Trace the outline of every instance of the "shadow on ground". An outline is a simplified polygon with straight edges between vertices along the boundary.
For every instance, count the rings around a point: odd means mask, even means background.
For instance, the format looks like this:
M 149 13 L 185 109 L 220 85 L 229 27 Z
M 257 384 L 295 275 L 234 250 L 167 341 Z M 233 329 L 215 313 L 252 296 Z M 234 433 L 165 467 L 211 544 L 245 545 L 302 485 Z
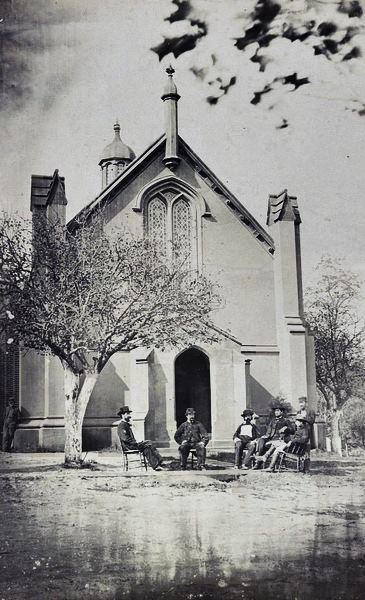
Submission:
M 311 475 L 291 473 L 235 472 L 214 459 L 206 472 L 191 471 L 177 473 L 177 460 L 166 458 L 172 471 L 124 476 L 119 462 L 105 456 L 97 471 L 67 471 L 58 464 L 38 466 L 28 471 L 19 458 L 9 458 L 6 471 L 0 480 L 2 536 L 0 540 L 0 598 L 15 600 L 158 600 L 236 599 L 253 600 L 359 600 L 364 597 L 365 565 L 365 512 L 363 486 L 365 479 L 365 467 L 362 461 L 313 461 Z

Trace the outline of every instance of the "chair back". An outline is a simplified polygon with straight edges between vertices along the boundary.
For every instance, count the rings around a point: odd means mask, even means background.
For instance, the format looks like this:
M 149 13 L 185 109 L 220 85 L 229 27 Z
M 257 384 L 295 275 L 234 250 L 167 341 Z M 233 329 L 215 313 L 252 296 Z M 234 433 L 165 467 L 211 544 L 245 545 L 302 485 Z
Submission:
M 125 454 L 129 452 L 130 452 L 132 451 L 128 449 L 125 443 L 121 439 L 120 441 L 120 445 L 123 453 Z
M 286 449 L 287 453 L 292 454 L 296 456 L 301 457 L 305 454 L 306 448 L 306 444 L 293 443 Z

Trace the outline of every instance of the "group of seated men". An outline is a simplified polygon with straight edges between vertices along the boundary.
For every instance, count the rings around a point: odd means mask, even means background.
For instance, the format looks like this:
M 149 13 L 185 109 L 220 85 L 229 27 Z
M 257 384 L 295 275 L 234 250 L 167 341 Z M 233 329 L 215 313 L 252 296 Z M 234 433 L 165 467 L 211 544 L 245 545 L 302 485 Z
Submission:
M 299 401 L 299 410 L 295 419 L 295 424 L 287 418 L 282 403 L 274 404 L 273 408 L 274 414 L 267 427 L 264 436 L 260 434 L 255 422 L 257 415 L 250 409 L 245 409 L 242 414 L 243 420 L 235 432 L 233 437 L 235 444 L 235 468 L 249 469 L 253 464 L 253 469 L 258 469 L 265 466 L 266 461 L 270 458 L 270 464 L 265 470 L 274 471 L 281 451 L 288 450 L 293 443 L 305 446 L 309 449 L 313 438 L 313 424 L 315 420 L 315 413 L 307 407 L 307 398 L 301 397 Z M 195 419 L 195 408 L 188 408 L 185 413 L 186 419 L 178 428 L 175 434 L 175 441 L 179 444 L 180 464 L 182 470 L 186 470 L 188 457 L 191 450 L 195 450 L 198 470 L 205 469 L 206 453 L 206 447 L 209 441 L 209 436 L 203 424 Z M 161 455 L 150 440 L 137 441 L 132 430 L 131 419 L 132 412 L 128 406 L 123 406 L 118 413 L 121 418 L 118 428 L 118 435 L 124 450 L 138 450 L 143 453 L 148 463 L 154 470 L 159 471 L 164 469 Z M 246 455 L 243 461 L 244 450 Z
M 273 415 L 268 424 L 264 435 L 260 435 L 255 422 L 257 417 L 253 411 L 248 408 L 242 412 L 243 422 L 237 429 L 233 437 L 235 444 L 235 468 L 248 470 L 251 466 L 254 470 L 263 468 L 267 471 L 275 471 L 280 454 L 285 451 L 289 451 L 294 445 L 302 447 L 309 452 L 314 445 L 313 425 L 315 421 L 315 412 L 308 408 L 306 396 L 298 399 L 299 410 L 295 417 L 295 424 L 285 416 L 285 410 L 283 404 L 279 402 L 273 405 Z M 244 450 L 246 451 L 244 460 L 242 460 Z M 264 467 L 270 458 L 268 466 Z

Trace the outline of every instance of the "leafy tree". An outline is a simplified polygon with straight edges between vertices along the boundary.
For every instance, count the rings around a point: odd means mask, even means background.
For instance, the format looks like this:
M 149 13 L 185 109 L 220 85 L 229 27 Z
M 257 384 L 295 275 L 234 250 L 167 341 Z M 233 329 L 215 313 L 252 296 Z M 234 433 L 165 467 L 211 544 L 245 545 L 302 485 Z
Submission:
M 333 451 L 341 452 L 340 421 L 343 409 L 347 401 L 356 394 L 357 389 L 361 386 L 365 372 L 364 355 L 364 326 L 358 315 L 357 307 L 360 291 L 360 283 L 358 277 L 353 273 L 345 269 L 341 262 L 330 258 L 323 258 L 320 262 L 318 268 L 320 275 L 317 285 L 309 289 L 306 298 L 306 317 L 315 334 L 315 350 L 317 387 L 326 404 L 327 412 L 331 420 L 331 435 Z
M 226 39 L 220 38 L 215 45 L 210 38 L 214 35 L 215 23 L 218 14 L 214 2 L 209 8 L 198 0 L 172 0 L 172 13 L 165 19 L 170 25 L 164 29 L 163 41 L 152 48 L 160 60 L 171 53 L 177 58 L 190 51 L 192 60 L 191 71 L 210 88 L 206 98 L 208 103 L 215 104 L 226 95 L 245 70 L 252 72 L 248 64 L 253 63 L 257 66 L 256 89 L 252 91 L 251 104 L 256 105 L 279 88 L 292 93 L 304 85 L 308 85 L 318 77 L 319 59 L 324 59 L 338 67 L 335 76 L 341 76 L 347 71 L 342 67 L 350 65 L 361 56 L 361 37 L 364 33 L 364 16 L 360 0 L 242 0 L 231 3 L 232 7 L 228 21 Z M 364 98 L 348 97 L 347 101 L 358 114 L 365 115 Z M 236 62 L 232 49 L 241 55 L 241 67 L 231 64 Z M 298 60 L 298 51 L 302 51 L 305 61 Z M 279 65 L 274 75 L 271 68 L 273 64 Z
M 71 234 L 57 224 L 45 220 L 39 223 L 32 243 L 32 233 L 27 223 L 13 217 L 5 217 L 0 223 L 0 321 L 7 330 L 8 341 L 21 342 L 27 348 L 51 353 L 60 359 L 65 372 L 65 463 L 80 464 L 82 422 L 89 399 L 98 377 L 109 360 L 116 352 L 130 350 L 140 346 L 162 348 L 169 345 L 189 345 L 195 340 L 212 341 L 216 338 L 209 326 L 209 315 L 218 300 L 211 284 L 205 277 L 191 274 L 186 270 L 184 259 L 168 259 L 145 238 L 133 238 L 121 230 L 106 234 L 100 217 L 92 223 L 84 219 Z
M 350 447 L 360 447 L 365 448 L 365 400 L 362 398 L 356 397 L 349 400 L 344 407 L 341 428 L 344 439 Z

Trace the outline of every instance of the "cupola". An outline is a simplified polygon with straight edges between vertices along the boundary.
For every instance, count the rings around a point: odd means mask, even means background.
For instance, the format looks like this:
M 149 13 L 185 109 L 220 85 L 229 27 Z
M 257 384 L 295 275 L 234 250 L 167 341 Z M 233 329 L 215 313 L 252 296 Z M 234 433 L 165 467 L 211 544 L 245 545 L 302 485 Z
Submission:
M 99 162 L 102 172 L 102 189 L 108 186 L 111 182 L 115 180 L 118 175 L 123 172 L 128 165 L 135 157 L 133 150 L 123 142 L 120 136 L 120 126 L 117 121 L 114 125 L 115 136 L 113 141 L 105 147 Z

